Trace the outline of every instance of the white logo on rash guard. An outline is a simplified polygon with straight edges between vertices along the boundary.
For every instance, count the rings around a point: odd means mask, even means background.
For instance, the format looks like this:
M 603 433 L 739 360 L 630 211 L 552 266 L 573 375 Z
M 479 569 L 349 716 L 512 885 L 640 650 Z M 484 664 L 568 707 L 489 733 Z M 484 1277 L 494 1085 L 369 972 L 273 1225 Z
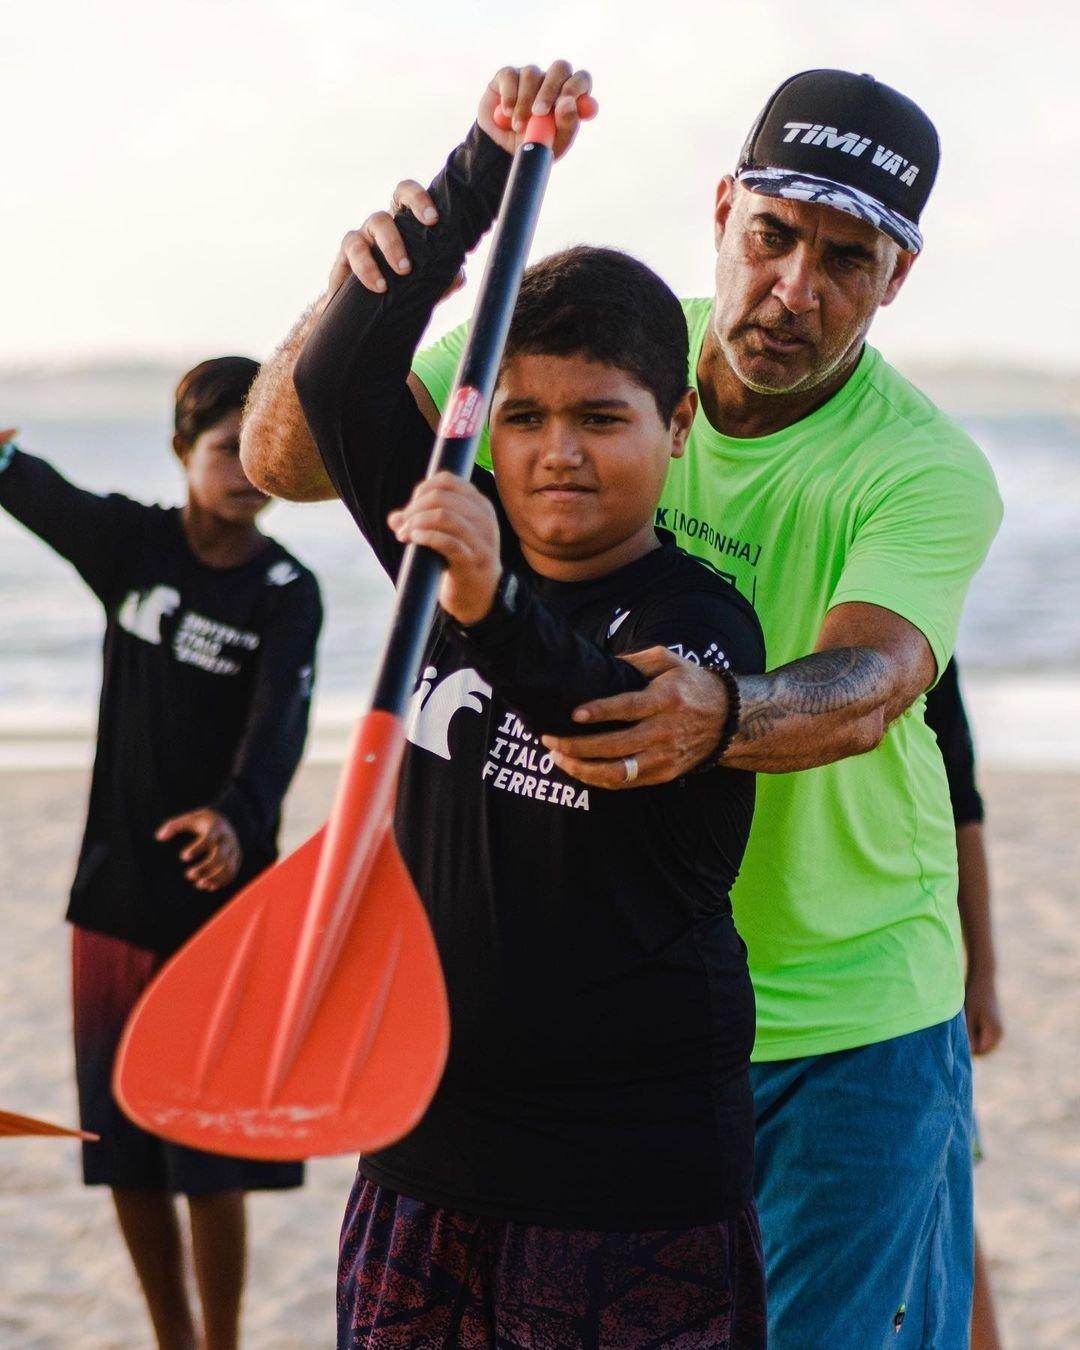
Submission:
M 610 639 L 627 618 L 631 610 L 627 609 L 619 613 L 617 613 L 608 626 L 607 635 Z
M 117 616 L 118 625 L 125 631 L 138 638 L 154 645 L 161 645 L 161 620 L 165 616 L 173 613 L 180 604 L 180 593 L 171 587 L 158 585 L 146 591 L 132 591 L 125 597 Z
M 482 697 L 491 698 L 492 688 L 473 668 L 466 668 L 455 671 L 437 684 L 438 669 L 429 666 L 425 669 L 422 681 L 410 701 L 405 724 L 405 736 L 411 743 L 447 760 L 451 759 L 448 740 L 450 724 L 455 714 L 464 708 L 478 713 L 483 711 Z
M 266 573 L 266 581 L 269 585 L 284 586 L 299 577 L 299 572 L 288 560 L 281 560 L 270 567 Z

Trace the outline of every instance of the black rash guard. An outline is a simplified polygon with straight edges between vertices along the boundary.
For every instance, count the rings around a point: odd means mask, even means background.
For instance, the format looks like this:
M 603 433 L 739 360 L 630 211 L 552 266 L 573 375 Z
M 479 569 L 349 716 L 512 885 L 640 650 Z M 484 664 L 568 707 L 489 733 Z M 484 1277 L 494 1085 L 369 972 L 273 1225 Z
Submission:
M 670 543 L 594 581 L 556 582 L 530 571 L 502 512 L 491 476 L 477 469 L 473 479 L 499 513 L 504 565 L 518 584 L 517 608 L 463 629 L 443 614 L 434 624 L 410 711 L 395 822 L 399 846 L 434 928 L 451 998 L 451 1050 L 445 1077 L 423 1121 L 404 1141 L 360 1160 L 363 1174 L 396 1192 L 453 1209 L 550 1226 L 618 1230 L 683 1227 L 731 1216 L 751 1198 L 753 1126 L 747 1066 L 754 1033 L 754 1005 L 743 945 L 733 925 L 729 898 L 751 823 L 755 780 L 746 773 L 721 768 L 656 787 L 614 793 L 587 788 L 557 770 L 537 735 L 575 729 L 569 714 L 582 700 L 644 686 L 644 678 L 616 655 L 662 643 L 690 658 L 755 673 L 765 665 L 761 630 L 752 609 L 733 587 Z M 385 569 L 395 577 L 403 551 L 384 523 L 424 473 L 434 437 L 405 386 L 413 353 L 440 293 L 496 212 L 510 159 L 476 128 L 433 185 L 441 224 L 423 232 L 405 225 L 414 272 L 379 298 L 349 279 L 330 303 L 305 347 L 296 371 L 296 387 L 329 474 Z
M 974 745 L 960 690 L 957 665 L 954 659 L 949 662 L 937 684 L 926 695 L 925 721 L 935 734 L 942 754 L 947 777 L 955 825 L 959 826 L 984 821 L 984 805 L 976 783 Z
M 165 955 L 175 950 L 240 888 L 275 858 L 280 806 L 305 742 L 321 606 L 313 574 L 270 538 L 258 555 L 240 566 L 216 569 L 199 561 L 187 542 L 179 510 L 147 506 L 117 494 L 101 496 L 74 486 L 40 458 L 16 451 L 0 475 L 0 505 L 72 563 L 105 608 L 106 624 L 96 752 L 86 826 L 67 914 L 68 920 Z M 203 806 L 215 807 L 232 822 L 243 850 L 241 873 L 231 885 L 213 893 L 198 891 L 186 878 L 177 854 L 192 841 L 189 834 L 158 844 L 153 833 L 167 818 Z

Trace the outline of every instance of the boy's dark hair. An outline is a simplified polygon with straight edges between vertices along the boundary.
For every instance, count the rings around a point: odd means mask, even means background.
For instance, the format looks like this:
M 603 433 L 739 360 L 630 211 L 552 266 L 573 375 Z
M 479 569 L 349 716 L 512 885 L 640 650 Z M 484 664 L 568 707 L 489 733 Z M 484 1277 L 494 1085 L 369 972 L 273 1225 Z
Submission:
M 257 361 L 241 356 L 225 356 L 204 361 L 185 374 L 176 388 L 174 424 L 176 434 L 189 444 L 193 444 L 199 435 L 236 409 L 242 408 L 259 369 Z
M 688 331 L 680 302 L 663 280 L 642 262 L 619 250 L 579 245 L 550 256 L 530 267 L 524 274 L 503 357 L 504 362 L 518 355 L 581 355 L 626 372 L 653 395 L 661 418 L 667 425 L 688 383 Z

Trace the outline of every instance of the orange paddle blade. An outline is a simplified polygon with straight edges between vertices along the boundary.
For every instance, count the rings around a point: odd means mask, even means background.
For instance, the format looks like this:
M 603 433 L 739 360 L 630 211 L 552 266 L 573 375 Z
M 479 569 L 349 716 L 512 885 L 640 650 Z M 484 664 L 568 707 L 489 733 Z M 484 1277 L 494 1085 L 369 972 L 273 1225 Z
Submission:
M 246 888 L 167 963 L 135 1007 L 124 1034 L 114 1070 L 114 1092 L 127 1115 L 153 1133 L 204 1150 L 264 1159 L 295 1159 L 324 1154 L 370 1151 L 399 1139 L 419 1121 L 437 1086 L 449 1047 L 449 1020 L 444 982 L 430 925 L 392 836 L 392 815 L 404 736 L 399 720 L 387 713 L 371 712 L 361 719 L 328 826 Z
M 27 1136 L 60 1136 L 77 1138 L 90 1141 L 95 1141 L 100 1137 L 95 1134 L 77 1129 L 57 1125 L 38 1119 L 0 1110 L 0 1137 Z

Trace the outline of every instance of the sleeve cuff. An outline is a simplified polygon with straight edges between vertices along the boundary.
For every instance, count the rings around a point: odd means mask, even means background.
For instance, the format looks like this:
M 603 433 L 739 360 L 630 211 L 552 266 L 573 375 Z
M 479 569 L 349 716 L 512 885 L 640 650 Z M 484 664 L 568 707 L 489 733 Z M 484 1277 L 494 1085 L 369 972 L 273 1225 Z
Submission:
M 248 793 L 238 784 L 234 782 L 227 786 L 212 805 L 214 809 L 227 818 L 235 830 L 242 849 L 246 855 L 258 840 L 262 829 L 261 813 L 251 801 Z
M 521 630 L 533 594 L 527 583 L 511 570 L 506 570 L 499 582 L 492 606 L 487 615 L 475 624 L 465 626 L 448 617 L 447 622 L 450 631 L 460 640 L 481 651 L 496 651 L 503 647 Z

